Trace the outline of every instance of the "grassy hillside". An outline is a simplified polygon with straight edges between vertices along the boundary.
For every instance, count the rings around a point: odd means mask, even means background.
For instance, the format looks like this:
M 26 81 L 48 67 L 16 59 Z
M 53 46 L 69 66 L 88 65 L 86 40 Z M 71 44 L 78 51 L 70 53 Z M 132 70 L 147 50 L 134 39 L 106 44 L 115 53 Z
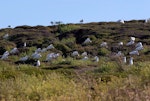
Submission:
M 19 52 L 14 55 L 10 54 L 6 60 L 0 60 L 0 100 L 3 101 L 71 101 L 150 101 L 150 23 L 146 23 L 142 20 L 133 20 L 131 21 L 127 21 L 123 24 L 118 22 L 102 22 L 82 24 L 64 24 L 49 26 L 18 26 L 14 28 L 10 28 L 0 29 L 0 58 L 5 51 L 9 51 L 16 47 L 18 48 Z M 19 59 L 24 56 L 33 54 L 37 48 L 43 49 L 51 44 L 53 44 L 55 48 L 39 53 L 43 56 L 40 58 L 41 64 L 40 68 L 35 66 L 36 60 L 30 59 L 25 62 L 20 62 Z M 144 49 L 140 50 L 139 55 L 131 55 L 128 53 L 135 49 L 135 45 L 139 42 L 142 42 Z M 88 54 L 88 60 L 82 60 L 83 57 L 81 55 L 75 58 L 71 56 L 71 53 L 76 50 L 80 54 L 86 51 Z M 47 54 L 52 53 L 52 52 L 61 54 L 59 57 L 48 62 L 45 62 Z M 130 37 L 135 37 L 135 44 L 131 46 L 125 46 L 130 41 Z M 86 38 L 91 38 L 92 43 L 83 44 Z M 108 42 L 108 47 L 102 47 L 100 46 L 102 42 Z M 122 59 L 123 55 L 127 57 L 127 63 L 122 63 Z M 134 63 L 133 65 L 129 65 L 129 58 L 132 56 Z M 99 56 L 99 62 L 94 62 L 93 60 L 95 56 Z M 6 40 L 2 37 L 8 32 L 9 36 Z M 124 54 L 120 56 L 115 55 L 120 51 Z M 122 46 L 118 46 L 119 41 L 125 44 Z M 23 47 L 25 41 L 27 43 L 27 47 Z

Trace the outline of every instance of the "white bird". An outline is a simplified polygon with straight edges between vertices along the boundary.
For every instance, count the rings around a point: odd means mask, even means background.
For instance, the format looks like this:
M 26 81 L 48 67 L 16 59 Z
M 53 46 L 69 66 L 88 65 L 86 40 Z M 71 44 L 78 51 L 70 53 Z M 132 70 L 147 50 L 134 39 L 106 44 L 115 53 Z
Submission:
M 86 56 L 82 58 L 82 60 L 86 60 L 90 59 Z
M 53 49 L 54 48 L 53 44 L 50 44 L 47 48 L 47 50 Z
M 3 54 L 1 58 L 2 60 L 6 60 L 7 59 L 9 54 Z
M 92 43 L 91 39 L 89 38 L 87 38 L 83 43 L 83 44 L 87 44 Z
M 129 52 L 130 55 L 139 55 L 139 52 L 136 50 Z
M 128 46 L 133 45 L 135 42 L 131 40 L 131 41 L 126 44 Z
M 29 56 L 26 56 L 21 58 L 20 57 L 19 61 L 23 61 L 24 62 L 28 60 Z
M 79 56 L 79 55 L 78 51 L 73 51 L 72 55 L 73 57 L 78 56 Z
M 36 65 L 38 67 L 41 65 L 40 60 L 37 60 Z
M 10 54 L 15 54 L 19 52 L 19 51 L 16 47 L 14 48 L 10 51 Z
M 80 55 L 84 57 L 85 56 L 87 56 L 87 52 L 84 52 Z
M 119 42 L 118 44 L 119 46 L 123 46 L 123 42 Z
M 59 53 L 55 54 L 56 53 L 51 53 L 46 56 L 46 61 L 48 61 L 48 62 L 54 59 L 55 59 L 61 55 Z
M 135 41 L 135 37 L 130 37 L 130 41 Z
M 121 51 L 117 51 L 119 52 L 115 55 L 117 56 L 121 56 L 122 54 L 122 52 Z
M 46 52 L 47 50 L 47 48 L 44 48 L 40 51 L 42 52 Z
M 34 51 L 40 53 L 41 52 L 41 48 L 39 48 L 36 50 Z
M 7 51 L 5 51 L 2 56 L 1 59 L 4 60 L 8 58 L 9 52 Z
M 38 59 L 42 57 L 42 55 L 40 54 L 38 54 L 34 56 L 33 59 Z
M 129 61 L 129 65 L 133 65 L 133 57 L 130 57 Z
M 34 53 L 30 56 L 34 59 L 38 59 L 42 57 L 43 56 L 39 53 L 36 52 Z
M 135 46 L 136 47 L 138 47 L 142 46 L 143 48 L 142 42 L 138 42 Z
M 3 37 L 3 39 L 8 39 L 9 35 L 10 34 L 5 34 Z
M 118 20 L 117 22 L 124 24 L 125 23 L 124 20 Z
M 53 60 L 53 57 L 51 56 L 47 56 L 46 59 L 47 63 L 48 62 Z
M 97 56 L 95 56 L 94 59 L 95 62 L 99 62 L 99 57 Z
M 146 19 L 145 18 L 145 23 L 150 23 L 150 18 Z
M 123 58 L 123 63 L 126 63 L 127 61 L 125 55 Z
M 49 62 L 50 61 L 53 59 L 54 53 L 51 53 L 47 55 L 46 60 L 47 61 Z
M 144 49 L 143 46 L 140 46 L 135 49 L 137 51 Z
M 39 53 L 35 51 L 31 56 L 32 57 L 33 57 L 37 54 Z
M 107 48 L 108 47 L 107 42 L 102 42 L 100 46 L 102 47 L 106 47 Z
M 9 56 L 9 52 L 7 51 L 6 51 L 2 54 L 5 55 L 3 54 L 8 54 Z
M 53 55 L 53 58 L 56 58 L 60 56 L 60 53 L 57 53 Z
M 25 41 L 24 43 L 24 47 L 26 47 L 27 46 Z
M 140 42 L 135 45 L 136 49 L 134 50 L 138 51 L 144 49 L 142 43 Z

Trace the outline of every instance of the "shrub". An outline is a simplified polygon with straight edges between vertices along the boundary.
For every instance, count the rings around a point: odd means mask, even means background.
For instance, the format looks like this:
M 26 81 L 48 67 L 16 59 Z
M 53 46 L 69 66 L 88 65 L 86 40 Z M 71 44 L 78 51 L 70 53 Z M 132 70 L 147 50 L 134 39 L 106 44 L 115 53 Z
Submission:
M 58 32 L 60 33 L 64 33 L 69 32 L 76 29 L 80 28 L 80 26 L 76 25 L 67 25 L 61 24 L 59 25 L 58 26 Z
M 110 52 L 108 49 L 104 48 L 100 48 L 98 51 L 98 55 L 105 56 L 109 54 Z
M 61 50 L 59 51 L 63 51 L 62 52 L 65 57 L 67 57 L 67 53 L 71 51 L 71 49 L 67 46 L 65 44 L 59 43 L 57 44 L 56 45 L 56 49 Z
M 71 65 L 71 61 L 63 61 L 58 64 L 62 65 Z
M 12 42 L 6 41 L 1 40 L 0 43 L 0 52 L 1 56 L 6 50 L 8 51 L 17 46 Z
M 99 68 L 95 70 L 95 72 L 100 73 L 110 73 L 117 72 L 118 71 L 118 67 L 116 63 L 114 62 L 105 62 L 101 64 Z
M 1 71 L 0 75 L 0 79 L 4 79 L 2 80 L 7 79 L 15 79 L 20 73 L 16 71 L 11 71 L 13 70 L 9 71 Z
M 0 47 L 0 55 L 2 55 L 6 50 L 4 47 Z

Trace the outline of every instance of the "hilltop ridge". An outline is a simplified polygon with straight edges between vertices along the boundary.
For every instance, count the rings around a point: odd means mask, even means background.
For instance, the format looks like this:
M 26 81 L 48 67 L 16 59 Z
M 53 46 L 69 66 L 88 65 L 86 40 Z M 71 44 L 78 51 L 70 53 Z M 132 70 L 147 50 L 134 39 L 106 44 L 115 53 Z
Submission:
M 144 20 L 130 20 L 132 21 L 127 21 L 123 24 L 119 22 L 99 22 L 95 23 L 77 24 L 64 24 L 49 26 L 39 26 L 41 25 L 35 26 L 18 26 L 14 28 L 9 28 L 1 29 L 0 32 L 1 41 L 0 39 L 1 46 L 0 51 L 1 56 L 5 52 L 3 51 L 9 50 L 14 47 L 16 47 L 21 48 L 24 42 L 26 42 L 28 47 L 32 47 L 34 46 L 38 48 L 43 48 L 49 45 L 50 44 L 54 44 L 62 54 L 66 55 L 65 56 L 74 50 L 78 50 L 80 52 L 86 51 L 91 54 L 97 55 L 98 53 L 98 48 L 103 41 L 107 41 L 109 48 L 109 52 L 111 49 L 115 52 L 120 51 L 112 49 L 117 43 L 122 41 L 125 45 L 129 41 L 132 36 L 136 38 L 136 42 L 142 42 L 146 49 L 144 51 L 141 55 L 147 55 L 148 58 L 144 60 L 148 60 L 150 54 L 149 50 L 150 50 L 149 44 L 150 46 L 150 25 L 149 23 L 145 23 Z M 92 44 L 87 45 L 83 45 L 84 40 L 89 37 L 93 41 Z M 10 36 L 8 40 L 2 40 L 2 36 L 8 32 Z

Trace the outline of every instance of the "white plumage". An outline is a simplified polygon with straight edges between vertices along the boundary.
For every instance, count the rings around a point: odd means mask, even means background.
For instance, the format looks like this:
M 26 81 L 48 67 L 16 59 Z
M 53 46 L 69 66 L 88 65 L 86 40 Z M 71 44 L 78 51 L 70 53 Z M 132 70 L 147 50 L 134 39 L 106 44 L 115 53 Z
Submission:
M 53 58 L 56 58 L 60 56 L 60 53 L 55 53 L 57 54 L 54 54 Z
M 125 23 L 124 20 L 121 19 L 121 20 L 116 21 L 123 24 Z
M 34 59 L 38 59 L 42 57 L 43 56 L 39 53 L 36 52 L 34 53 L 30 56 Z
M 29 56 L 26 56 L 21 58 L 20 57 L 19 61 L 23 61 L 24 62 L 28 60 Z
M 7 59 L 9 55 L 9 52 L 7 51 L 5 52 L 4 52 L 1 58 L 3 60 Z
M 42 57 L 42 55 L 40 54 L 38 54 L 34 56 L 33 59 L 38 59 Z
M 135 47 L 139 47 L 142 46 L 143 47 L 142 43 L 140 42 L 138 42 L 135 46 Z
M 129 52 L 130 55 L 139 55 L 139 52 L 136 50 Z
M 133 57 L 130 57 L 129 61 L 129 65 L 133 65 Z
M 79 56 L 79 55 L 78 51 L 73 51 L 72 55 L 73 57 L 78 56 Z
M 87 52 L 84 52 L 80 55 L 84 57 L 85 56 L 87 56 Z
M 32 57 L 33 57 L 37 54 L 39 53 L 35 51 L 31 56 Z
M 135 37 L 130 37 L 130 41 L 135 41 Z
M 144 49 L 143 46 L 140 46 L 135 49 L 137 51 Z
M 9 55 L 5 54 L 3 55 L 2 55 L 1 59 L 4 60 L 8 58 L 8 56 Z
M 53 44 L 50 44 L 47 48 L 47 50 L 53 49 L 54 48 Z
M 141 42 L 139 42 L 135 45 L 136 49 L 134 50 L 138 51 L 143 49 L 143 46 Z
M 122 54 L 122 52 L 121 51 L 117 51 L 119 52 L 115 55 L 117 56 L 121 56 Z
M 3 39 L 8 39 L 9 35 L 10 34 L 5 34 L 3 37 Z
M 6 51 L 2 54 L 5 55 L 3 54 L 8 54 L 9 56 L 9 52 L 7 51 Z
M 10 54 L 15 54 L 19 52 L 19 51 L 16 47 L 14 48 L 10 51 Z
M 47 48 L 44 48 L 40 51 L 42 52 L 46 52 L 47 50 Z
M 39 48 L 36 50 L 34 51 L 40 53 L 41 52 L 41 48 Z
M 99 62 L 99 57 L 97 56 L 95 56 L 94 59 L 95 62 Z
M 107 42 L 102 42 L 100 46 L 102 47 L 106 47 L 107 49 L 108 45 L 107 47 Z
M 83 44 L 87 44 L 92 43 L 91 39 L 89 38 L 87 38 L 83 43 Z
M 82 58 L 82 60 L 86 60 L 90 59 L 86 56 Z
M 132 40 L 126 44 L 128 46 L 133 45 L 135 42 Z
M 123 57 L 123 63 L 126 63 L 127 62 L 126 57 Z
M 51 53 L 47 55 L 46 60 L 46 61 L 50 61 L 54 59 L 55 59 L 61 55 L 58 53 L 54 54 L 56 53 Z
M 129 46 L 134 44 L 135 42 L 135 37 L 130 37 L 130 42 L 129 42 L 125 45 Z
M 123 46 L 123 42 L 119 42 L 118 44 L 119 46 Z
M 24 47 L 28 46 L 27 45 L 25 41 L 24 43 Z
M 40 60 L 37 60 L 36 65 L 38 67 L 41 65 Z
M 51 53 L 47 55 L 46 60 L 47 62 L 48 60 L 48 62 L 52 60 L 53 58 L 54 53 Z
M 150 23 L 150 18 L 146 19 L 145 18 L 145 23 Z

